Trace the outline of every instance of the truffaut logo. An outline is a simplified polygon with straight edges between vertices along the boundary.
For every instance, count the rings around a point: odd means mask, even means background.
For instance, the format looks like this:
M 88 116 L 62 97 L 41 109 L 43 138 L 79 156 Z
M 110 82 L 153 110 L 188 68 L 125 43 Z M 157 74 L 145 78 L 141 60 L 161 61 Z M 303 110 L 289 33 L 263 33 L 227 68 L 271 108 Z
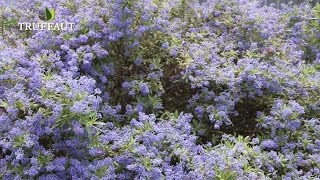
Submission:
M 20 28 L 18 29 L 23 30 L 63 30 L 69 30 L 67 29 L 73 30 L 75 24 L 73 23 L 66 22 L 60 23 L 48 23 L 51 21 L 55 20 L 55 9 L 51 8 L 53 9 L 46 8 L 44 12 L 44 16 L 40 16 L 39 18 L 44 21 L 48 21 L 47 22 L 29 23 L 28 22 L 18 23 Z

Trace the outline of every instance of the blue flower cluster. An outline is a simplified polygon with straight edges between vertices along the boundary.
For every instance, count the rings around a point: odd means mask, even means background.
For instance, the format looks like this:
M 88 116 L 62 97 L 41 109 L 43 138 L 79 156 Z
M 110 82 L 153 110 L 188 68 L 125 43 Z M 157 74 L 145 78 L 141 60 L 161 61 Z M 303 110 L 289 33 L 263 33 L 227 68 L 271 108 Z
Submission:
M 20 22 L 43 22 L 41 16 L 46 8 L 55 10 L 55 18 L 52 23 L 75 23 L 74 29 L 25 31 L 13 26 L 1 26 L 0 37 L 0 178 L 5 180 L 32 179 L 49 180 L 62 179 L 200 179 L 234 180 L 239 179 L 320 179 L 320 5 L 311 8 L 307 3 L 296 6 L 289 4 L 277 9 L 273 6 L 265 6 L 258 0 L 121 0 L 59 0 L 55 1 L 25 0 L 9 6 L 0 1 L 0 17 L 5 20 L 16 20 Z

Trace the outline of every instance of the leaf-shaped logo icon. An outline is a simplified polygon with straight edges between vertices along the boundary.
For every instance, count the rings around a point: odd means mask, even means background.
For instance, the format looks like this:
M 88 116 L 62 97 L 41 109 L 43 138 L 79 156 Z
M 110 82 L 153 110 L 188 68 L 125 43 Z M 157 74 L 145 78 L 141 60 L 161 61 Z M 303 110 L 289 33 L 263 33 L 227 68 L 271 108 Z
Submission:
M 55 16 L 55 10 L 54 9 L 50 9 L 46 8 L 45 13 L 46 17 L 46 21 L 49 21 L 54 20 Z

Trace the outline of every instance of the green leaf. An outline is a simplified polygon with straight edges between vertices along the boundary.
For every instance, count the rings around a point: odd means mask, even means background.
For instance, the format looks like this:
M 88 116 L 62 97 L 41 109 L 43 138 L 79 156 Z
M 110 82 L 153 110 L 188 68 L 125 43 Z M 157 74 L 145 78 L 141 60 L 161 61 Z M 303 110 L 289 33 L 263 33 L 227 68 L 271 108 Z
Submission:
M 94 125 L 95 123 L 96 125 L 97 116 L 97 112 L 94 111 L 85 115 L 81 116 L 79 120 L 81 124 L 87 127 L 90 127 Z
M 14 138 L 14 147 L 22 147 L 24 145 L 25 137 L 24 135 L 20 135 L 22 136 L 18 136 Z
M 96 176 L 100 178 L 104 177 L 105 174 L 107 169 L 108 169 L 107 166 L 103 166 L 99 168 L 96 170 Z
M 16 101 L 15 103 L 15 107 L 18 108 L 18 109 L 23 111 L 24 113 L 26 110 L 26 109 L 22 102 L 20 101 Z
M 7 108 L 9 105 L 6 101 L 2 100 L 0 102 L 0 107 L 5 108 Z
M 50 156 L 43 155 L 45 154 L 40 153 L 38 157 L 38 162 L 40 166 L 41 167 L 45 166 L 47 164 L 52 161 L 53 157 L 49 155 Z
M 143 157 L 143 166 L 147 169 L 145 170 L 150 171 L 152 163 L 149 157 L 145 157 L 144 159 Z

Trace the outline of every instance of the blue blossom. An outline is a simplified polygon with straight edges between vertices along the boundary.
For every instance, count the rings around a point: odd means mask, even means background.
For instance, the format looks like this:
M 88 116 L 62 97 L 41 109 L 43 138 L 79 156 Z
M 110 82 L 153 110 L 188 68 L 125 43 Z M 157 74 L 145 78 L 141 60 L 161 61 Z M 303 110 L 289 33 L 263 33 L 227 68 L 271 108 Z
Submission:
M 136 65 L 141 65 L 141 64 L 143 61 L 144 60 L 140 57 L 138 57 L 135 62 Z
M 165 42 L 162 44 L 162 48 L 167 49 L 169 47 L 169 43 L 167 42 Z
M 291 131 L 295 131 L 297 129 L 301 126 L 301 122 L 297 121 L 289 121 L 288 123 L 288 127 Z
M 272 140 L 268 139 L 261 142 L 262 147 L 269 149 L 274 149 L 278 147 L 277 143 L 276 143 Z
M 148 95 L 150 91 L 149 92 L 149 88 L 147 84 L 146 83 L 142 83 L 139 85 L 140 91 L 142 94 L 143 95 Z
M 92 61 L 93 57 L 93 54 L 91 53 L 86 53 L 84 56 L 84 60 L 91 61 Z
M 88 41 L 88 37 L 85 35 L 80 35 L 78 41 L 81 43 L 86 43 Z
M 170 55 L 175 57 L 176 55 L 177 57 L 178 52 L 179 51 L 175 48 L 172 48 L 170 51 Z
M 283 119 L 287 119 L 290 118 L 293 112 L 290 108 L 287 108 L 283 110 L 281 116 Z

